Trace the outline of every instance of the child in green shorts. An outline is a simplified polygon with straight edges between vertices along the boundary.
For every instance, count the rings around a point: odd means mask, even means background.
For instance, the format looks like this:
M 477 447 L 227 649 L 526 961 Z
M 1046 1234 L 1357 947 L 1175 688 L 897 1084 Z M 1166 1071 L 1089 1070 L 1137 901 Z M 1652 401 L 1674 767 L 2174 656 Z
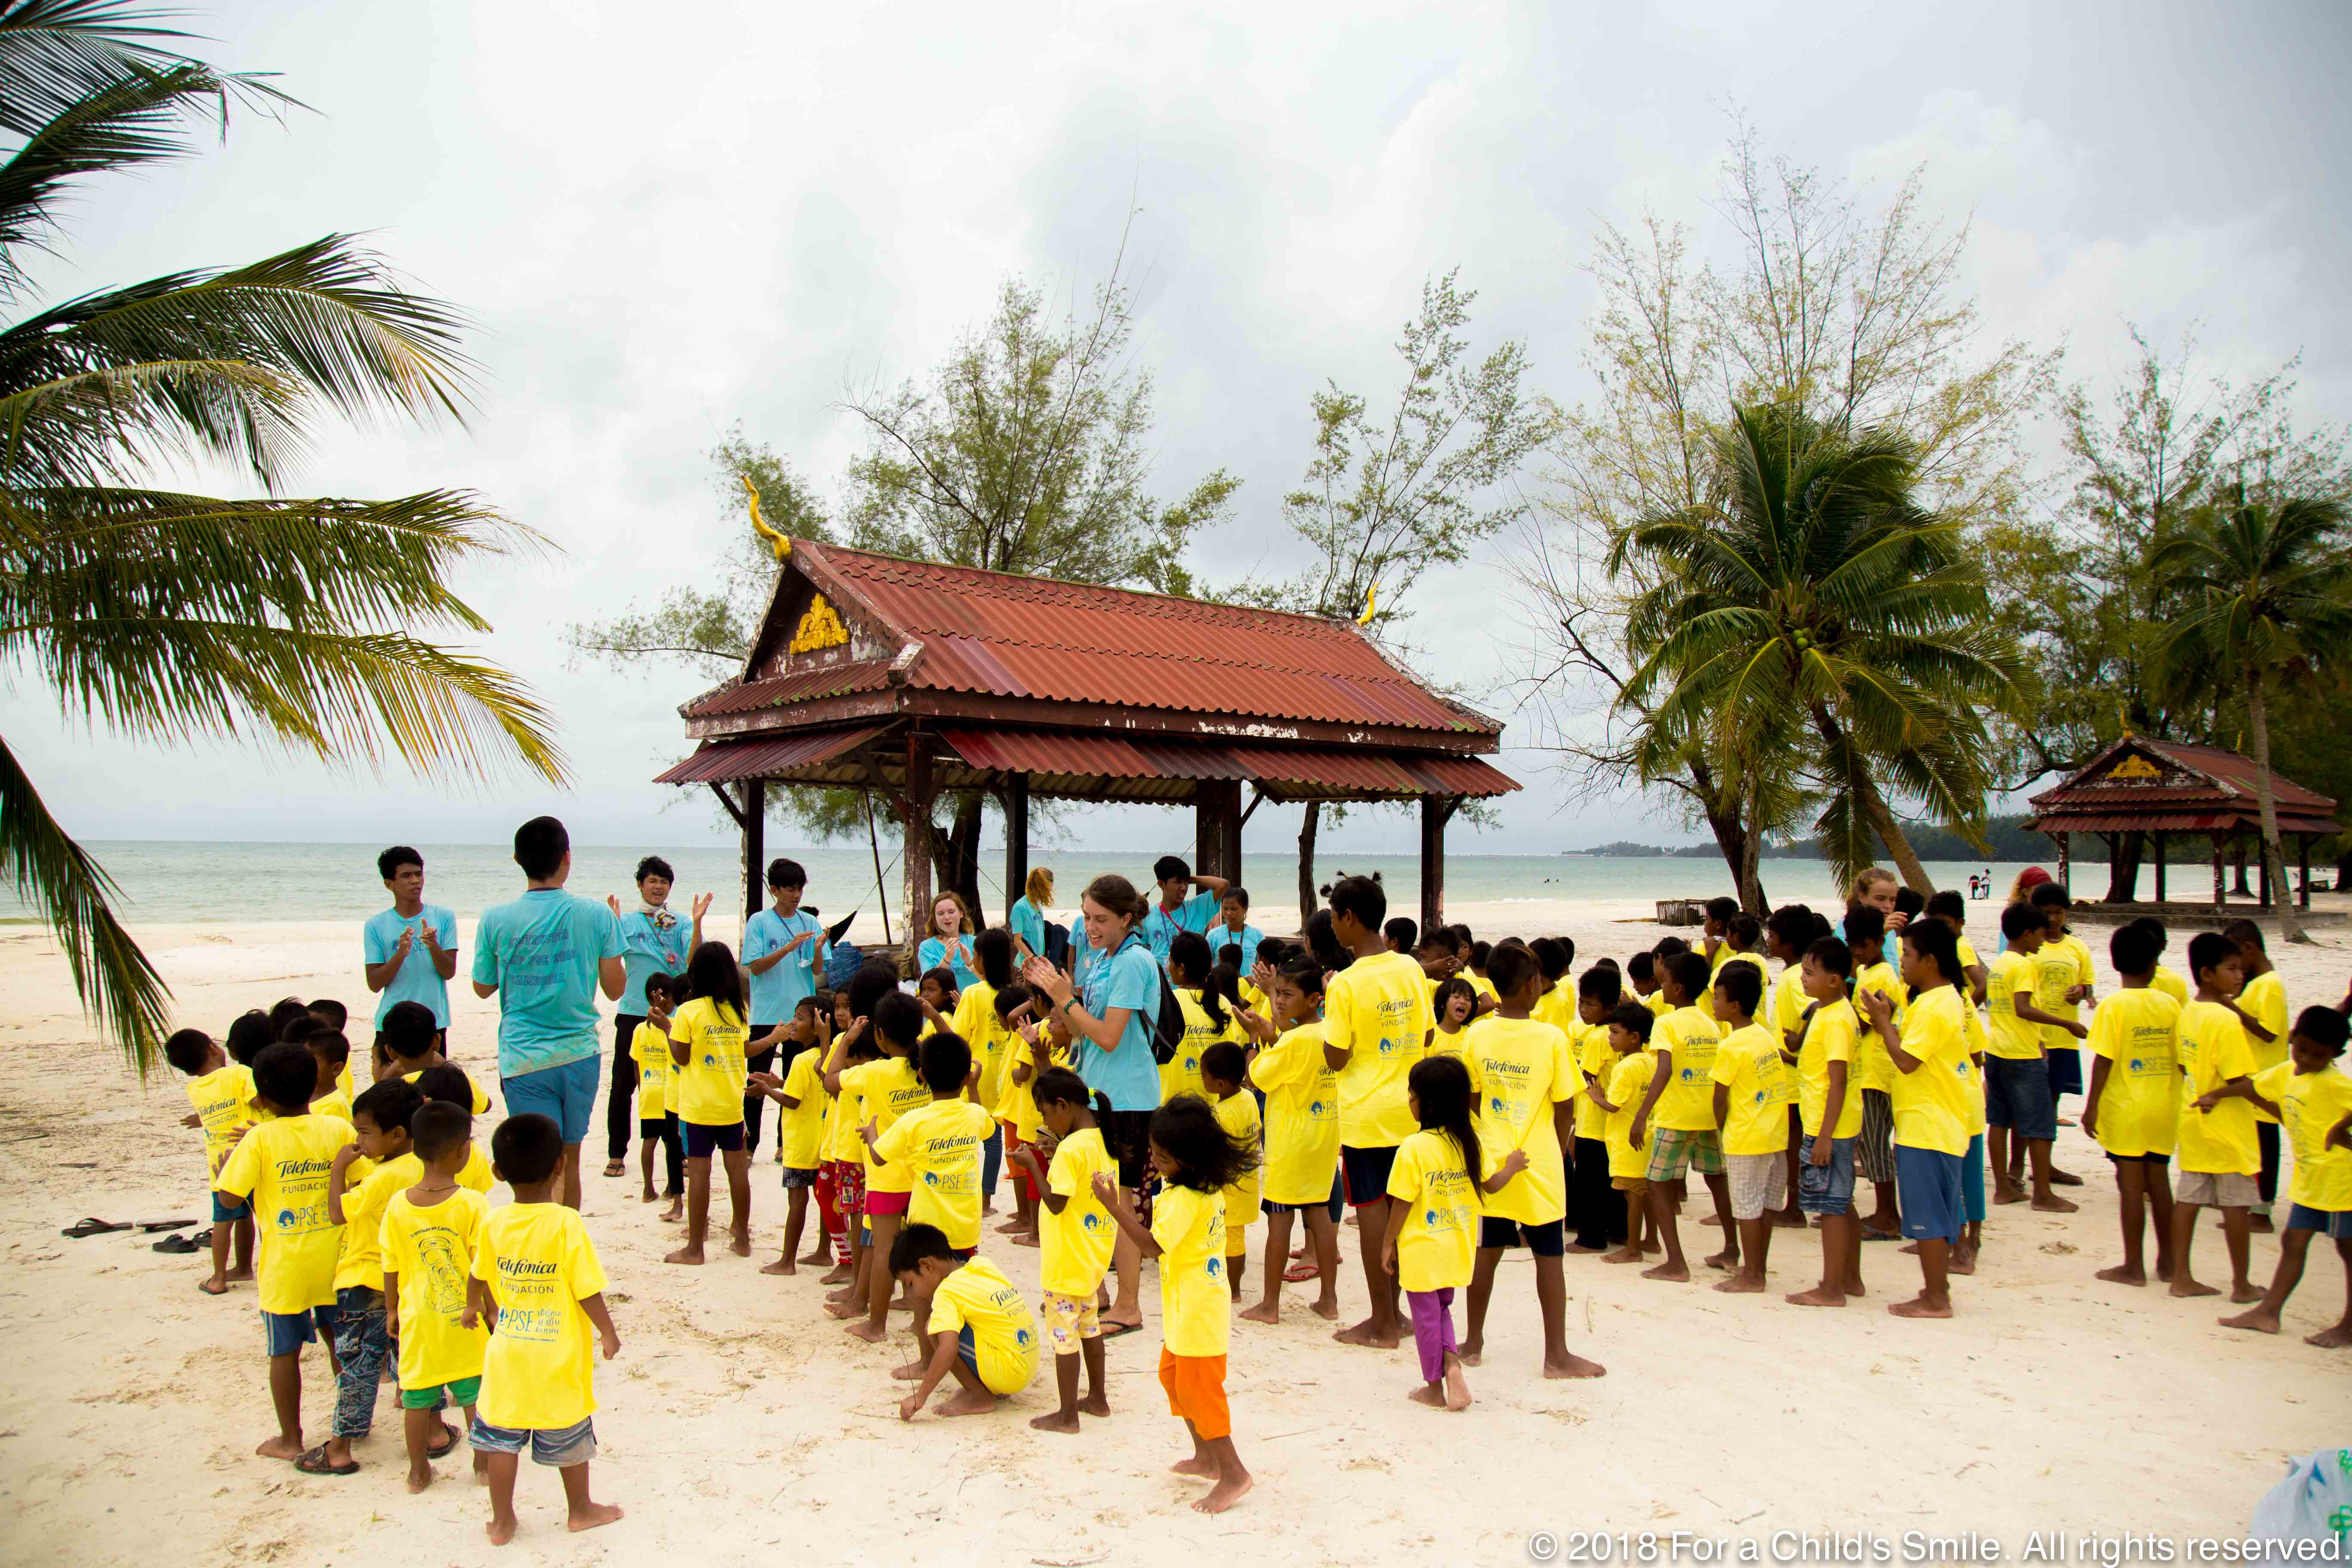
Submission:
M 470 1425 L 483 1369 L 488 1331 L 466 1312 L 474 1253 L 488 1212 L 483 1194 L 460 1186 L 457 1178 L 471 1154 L 470 1117 L 462 1106 L 435 1101 L 419 1107 L 412 1119 L 409 1142 L 424 1170 L 416 1184 L 393 1196 L 384 1208 L 381 1236 L 387 1329 L 398 1344 L 397 1379 L 404 1413 L 409 1492 L 421 1491 L 435 1479 L 429 1458 L 454 1447 L 457 1434 L 438 1414 L 445 1400 L 462 1408 Z M 478 1449 L 473 1458 L 478 1479 L 487 1477 L 488 1458 Z

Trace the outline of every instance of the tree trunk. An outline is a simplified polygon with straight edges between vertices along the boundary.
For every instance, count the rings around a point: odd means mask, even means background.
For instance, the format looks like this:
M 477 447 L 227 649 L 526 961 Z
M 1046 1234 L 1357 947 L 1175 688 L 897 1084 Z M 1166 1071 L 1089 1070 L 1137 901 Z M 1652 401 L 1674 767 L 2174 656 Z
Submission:
M 1761 918 L 1769 910 L 1762 902 L 1762 889 L 1754 871 L 1760 846 L 1760 836 L 1752 832 L 1737 809 L 1729 814 L 1719 809 L 1712 773 L 1704 761 L 1693 757 L 1688 764 L 1695 792 L 1746 910 Z
M 2282 936 L 2288 942 L 2308 944 L 2312 942 L 2298 917 L 2284 873 L 2282 846 L 2271 773 L 2265 690 L 2260 668 L 2250 663 L 2247 673 L 2247 687 L 2264 864 Z
M 2253 892 L 2248 879 L 2246 853 L 2242 844 L 2232 842 L 2229 852 L 2232 873 L 2232 886 L 2231 890 L 2233 895 L 2252 897 Z
M 1315 868 L 1315 848 L 1319 818 L 1320 802 L 1311 801 L 1306 803 L 1298 841 L 1297 892 L 1301 933 L 1319 904 L 1316 890 Z
M 1858 752 L 1854 759 L 1855 802 L 1894 861 L 1906 884 L 1925 898 L 1933 895 L 1936 888 L 1862 762 Z M 1841 744 L 1843 739 L 1840 726 L 1825 706 L 1814 705 L 1813 715 L 1825 742 L 1832 746 Z
M 2105 900 L 2111 903 L 2131 901 L 2135 899 L 2137 875 L 2146 849 L 2147 834 L 2134 829 L 2109 837 L 2110 862 L 2110 883 Z
M 929 835 L 936 889 L 940 891 L 954 890 L 963 898 L 976 930 L 988 930 L 987 915 L 979 891 L 979 847 L 984 797 L 976 790 L 957 795 L 953 825 L 944 833 L 935 826 Z M 926 924 L 919 917 L 915 923 L 919 931 Z

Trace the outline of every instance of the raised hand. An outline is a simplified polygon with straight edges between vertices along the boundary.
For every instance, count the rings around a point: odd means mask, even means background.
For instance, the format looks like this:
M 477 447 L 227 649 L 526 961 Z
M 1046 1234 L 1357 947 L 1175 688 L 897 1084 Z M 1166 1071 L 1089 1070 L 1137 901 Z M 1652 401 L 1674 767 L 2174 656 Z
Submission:
M 622 912 L 620 903 L 615 895 L 608 893 L 605 900 L 607 906 L 617 918 Z
M 714 901 L 714 894 L 707 892 L 694 895 L 691 903 L 691 915 L 696 921 L 701 921 Z

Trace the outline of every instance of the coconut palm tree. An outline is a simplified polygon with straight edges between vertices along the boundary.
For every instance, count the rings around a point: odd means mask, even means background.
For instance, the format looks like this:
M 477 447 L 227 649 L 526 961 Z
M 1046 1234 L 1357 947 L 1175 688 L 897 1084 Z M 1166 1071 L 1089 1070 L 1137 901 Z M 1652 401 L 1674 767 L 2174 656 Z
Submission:
M 423 771 L 474 773 L 509 763 L 556 780 L 564 765 L 529 689 L 490 663 L 426 639 L 437 630 L 488 630 L 447 581 L 458 562 L 537 543 L 467 493 L 440 489 L 383 501 L 286 497 L 292 463 L 323 417 L 461 417 L 467 372 L 452 309 L 404 290 L 345 236 L 330 236 L 242 267 L 190 270 L 37 307 L 0 331 L 0 653 L 12 678 L 41 679 L 69 719 L 148 742 L 257 738 L 337 763 L 380 765 L 389 751 Z M 60 201 L 84 180 L 185 153 L 194 132 L 241 107 L 276 113 L 293 102 L 257 77 L 224 74 L 171 49 L 180 35 L 114 0 L 0 0 L 0 135 L 17 143 L 0 168 L 0 300 L 26 310 L 39 254 L 56 244 Z M 168 990 L 109 908 L 113 883 L 49 812 L 17 752 L 0 738 L 0 874 L 47 921 L 101 1029 L 143 1071 L 160 1053 Z M 255 496 L 226 500 L 152 485 L 151 475 L 172 465 L 231 467 Z
M 1987 784 L 1984 709 L 2011 700 L 2016 662 L 1991 633 L 1985 578 L 1962 542 L 1959 526 L 1916 505 L 1914 455 L 1901 437 L 1877 430 L 1847 435 L 1779 405 L 1741 406 L 1712 438 L 1713 500 L 1638 520 L 1613 540 L 1611 569 L 1622 572 L 1637 552 L 1647 558 L 1653 585 L 1633 602 L 1626 639 L 1639 658 L 1622 700 L 1643 702 L 1666 736 L 1701 738 L 1725 790 L 1744 787 L 1789 798 L 1792 778 L 1809 777 L 1828 800 L 1817 826 L 1841 879 L 1871 860 L 1874 832 L 1915 889 L 1934 889 L 1892 810 L 1889 794 L 1914 801 L 1973 840 L 1979 837 Z
M 2352 554 L 2346 549 L 2352 515 L 2339 500 L 2304 499 L 2248 502 L 2239 489 L 2227 500 L 2200 507 L 2157 550 L 2151 563 L 2158 582 L 2189 606 L 2165 629 L 2158 650 L 2166 673 L 2187 685 L 2214 681 L 2241 688 L 2247 706 L 2265 865 L 2283 935 L 2291 942 L 2308 942 L 2287 891 L 2271 767 L 2268 704 L 2271 693 L 2312 672 L 2323 651 L 2340 658 L 2352 643 Z

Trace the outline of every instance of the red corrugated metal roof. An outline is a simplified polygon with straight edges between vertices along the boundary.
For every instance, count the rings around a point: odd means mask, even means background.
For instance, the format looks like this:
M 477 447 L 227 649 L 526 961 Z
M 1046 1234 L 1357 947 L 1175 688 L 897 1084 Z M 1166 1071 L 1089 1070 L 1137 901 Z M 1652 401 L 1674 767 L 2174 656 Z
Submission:
M 794 563 L 830 594 L 854 602 L 924 649 L 907 675 L 909 688 L 1286 720 L 1495 734 L 1500 728 L 1446 703 L 1390 662 L 1353 627 L 1309 617 L 1106 587 L 915 562 L 829 546 L 795 545 Z
M 1337 790 L 1403 794 L 1434 793 L 1485 796 L 1505 794 L 1521 786 L 1480 759 L 1393 752 L 1376 749 L 1327 750 L 1232 742 L 1214 744 L 1179 744 L 1098 731 L 944 729 L 940 736 L 967 762 L 979 768 L 1037 773 L 1183 779 L 1238 779 L 1307 784 Z
M 723 742 L 707 745 L 656 777 L 655 782 L 679 784 L 761 778 L 829 759 L 853 749 L 885 727 L 871 725 L 847 729 L 804 731 L 772 740 Z
M 2257 787 L 2255 766 L 2252 759 L 2229 750 L 2171 741 L 2143 741 L 2149 749 L 2169 756 L 2182 764 L 2215 776 L 2249 802 L 2254 800 Z M 2281 809 L 2302 806 L 2307 815 L 2325 816 L 2332 813 L 2338 803 L 2273 772 L 2271 778 L 2274 804 Z
M 879 689 L 884 684 L 888 660 L 864 660 L 803 668 L 780 676 L 726 688 L 689 702 L 681 711 L 689 719 L 740 713 L 849 693 Z
M 2259 818 L 2254 813 L 2170 811 L 2119 813 L 2061 808 L 2043 811 L 2023 825 L 2029 832 L 2106 833 L 2139 831 L 2185 834 L 2259 832 Z M 2278 820 L 2282 833 L 2335 834 L 2343 830 L 2331 817 L 2295 816 L 2281 813 Z
M 2148 816 L 2143 807 L 2203 805 L 2209 809 L 2251 816 L 2258 810 L 2256 773 L 2252 760 L 2225 749 L 2141 736 L 2126 736 L 2110 744 L 2062 784 L 2031 798 L 2036 812 L 2100 811 Z M 2213 782 L 2146 785 L 2108 778 L 2109 767 L 2121 753 L 2135 749 L 2151 753 Z M 2327 818 L 2338 804 L 2273 772 L 2271 785 L 2278 811 L 2315 819 Z

